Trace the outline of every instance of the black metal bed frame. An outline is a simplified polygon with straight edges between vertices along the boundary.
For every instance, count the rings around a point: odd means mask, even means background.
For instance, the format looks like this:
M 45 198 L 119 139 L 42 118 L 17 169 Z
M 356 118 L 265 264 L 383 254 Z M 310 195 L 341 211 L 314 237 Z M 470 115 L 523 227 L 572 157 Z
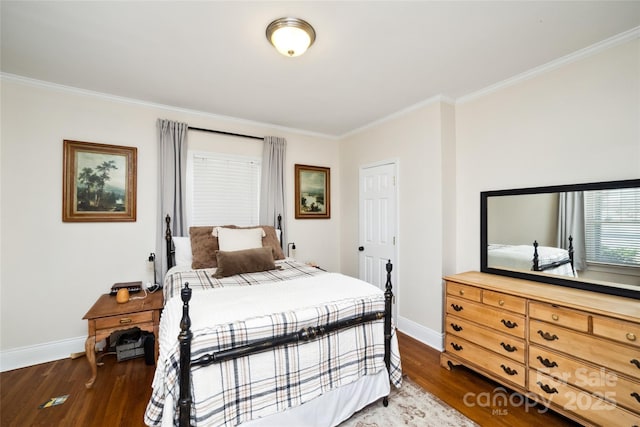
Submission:
M 573 237 L 569 235 L 569 245 L 568 249 L 569 259 L 550 263 L 541 265 L 539 263 L 539 257 L 537 249 L 539 245 L 536 239 L 533 244 L 534 250 L 532 271 L 542 272 L 546 270 L 551 269 L 570 263 L 572 270 L 575 276 L 574 259 Z
M 384 294 L 385 300 L 385 310 L 349 318 L 315 327 L 305 328 L 293 333 L 273 337 L 237 347 L 204 355 L 195 360 L 191 360 L 191 340 L 193 335 L 191 331 L 191 320 L 189 314 L 189 303 L 193 292 L 186 282 L 181 291 L 182 307 L 181 330 L 178 336 L 180 351 L 180 395 L 178 405 L 180 427 L 190 427 L 190 416 L 192 403 L 190 370 L 192 366 L 204 366 L 269 350 L 281 346 L 304 342 L 309 342 L 332 332 L 350 328 L 365 323 L 384 319 L 384 337 L 385 349 L 384 360 L 387 371 L 390 376 L 390 359 L 392 331 L 391 326 L 391 313 L 393 296 L 391 280 L 392 263 L 389 259 L 386 265 L 387 274 Z M 170 224 L 172 220 L 168 214 L 165 219 L 166 223 L 165 237 L 167 246 L 167 260 L 169 268 L 174 265 L 174 251 Z M 388 396 L 383 396 L 383 406 L 388 406 Z M 281 216 L 278 215 L 278 229 L 282 230 L 281 225 Z

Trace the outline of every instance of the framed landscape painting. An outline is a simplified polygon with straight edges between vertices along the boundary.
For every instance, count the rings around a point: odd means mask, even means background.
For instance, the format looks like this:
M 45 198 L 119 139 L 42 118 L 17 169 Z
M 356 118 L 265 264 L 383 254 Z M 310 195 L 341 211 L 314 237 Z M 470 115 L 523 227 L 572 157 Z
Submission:
M 330 218 L 330 168 L 295 164 L 295 219 L 326 219 Z
M 136 198 L 137 148 L 76 141 L 64 140 L 63 167 L 63 222 L 109 222 L 136 221 Z

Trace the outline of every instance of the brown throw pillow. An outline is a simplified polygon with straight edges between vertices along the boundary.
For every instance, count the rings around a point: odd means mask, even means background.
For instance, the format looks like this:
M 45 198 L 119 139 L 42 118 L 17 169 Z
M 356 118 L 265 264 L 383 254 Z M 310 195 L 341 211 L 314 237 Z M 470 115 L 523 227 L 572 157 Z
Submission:
M 236 274 L 258 272 L 276 269 L 273 257 L 272 250 L 270 247 L 257 248 L 235 251 L 216 251 L 217 265 L 217 269 L 213 277 L 218 278 L 228 277 Z
M 217 264 L 215 253 L 219 248 L 217 238 L 213 237 L 212 234 L 213 226 L 195 226 L 189 228 L 189 232 L 191 244 L 192 256 L 192 269 L 215 268 Z

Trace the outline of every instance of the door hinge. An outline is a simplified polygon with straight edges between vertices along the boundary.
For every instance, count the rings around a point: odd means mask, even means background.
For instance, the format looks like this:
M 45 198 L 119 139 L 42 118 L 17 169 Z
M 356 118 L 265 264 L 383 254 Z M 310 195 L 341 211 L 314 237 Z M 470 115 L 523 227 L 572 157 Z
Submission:
M 393 244 L 395 247 L 396 243 L 396 238 L 397 237 L 393 236 Z

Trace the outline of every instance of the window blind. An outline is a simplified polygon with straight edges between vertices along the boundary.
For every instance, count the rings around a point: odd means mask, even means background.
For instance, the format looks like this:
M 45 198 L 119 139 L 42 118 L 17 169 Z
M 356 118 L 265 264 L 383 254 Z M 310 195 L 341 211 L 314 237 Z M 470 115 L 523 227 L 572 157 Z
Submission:
M 585 237 L 587 261 L 600 263 L 640 267 L 640 189 L 634 188 L 624 189 L 593 191 L 586 191 L 584 195 L 585 205 Z
M 259 224 L 259 203 L 261 164 L 261 158 L 209 152 L 192 152 L 191 167 L 192 172 L 190 197 L 191 201 L 190 212 L 191 219 L 190 225 L 196 226 L 233 224 L 243 226 Z

